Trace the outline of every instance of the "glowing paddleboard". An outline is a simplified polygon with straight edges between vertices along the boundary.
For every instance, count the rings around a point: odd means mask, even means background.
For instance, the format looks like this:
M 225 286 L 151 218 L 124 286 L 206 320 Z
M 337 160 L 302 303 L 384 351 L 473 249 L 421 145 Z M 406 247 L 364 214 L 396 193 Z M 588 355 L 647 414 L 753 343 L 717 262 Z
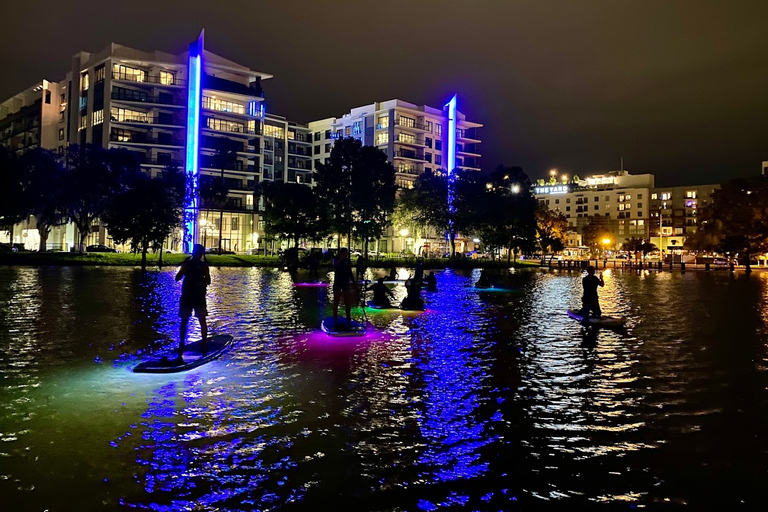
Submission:
M 158 357 L 143 362 L 133 368 L 133 372 L 140 373 L 173 373 L 185 371 L 195 368 L 220 357 L 231 345 L 233 341 L 232 335 L 221 334 L 209 338 L 206 344 L 206 351 L 204 355 L 202 352 L 202 339 L 185 345 L 183 355 L 181 360 L 178 359 L 178 350 L 177 348 Z

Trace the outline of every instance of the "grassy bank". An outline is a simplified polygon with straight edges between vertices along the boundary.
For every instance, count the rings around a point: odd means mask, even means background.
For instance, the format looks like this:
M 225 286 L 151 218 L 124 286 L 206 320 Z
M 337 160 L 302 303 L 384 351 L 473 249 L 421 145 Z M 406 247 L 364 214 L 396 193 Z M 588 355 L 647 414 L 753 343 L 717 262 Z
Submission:
M 88 253 L 84 254 L 57 252 L 48 253 L 26 252 L 0 252 L 0 265 L 21 266 L 141 266 L 141 256 L 129 253 Z M 211 266 L 222 267 L 273 267 L 281 265 L 280 258 L 272 256 L 240 255 L 212 255 L 205 255 Z M 424 259 L 424 268 L 508 268 L 507 262 L 478 259 Z M 369 266 L 374 268 L 415 267 L 416 258 L 393 258 L 389 259 L 369 260 Z M 183 254 L 163 254 L 163 266 L 178 266 L 188 256 Z M 159 262 L 159 254 L 147 254 L 147 267 L 157 267 Z M 516 267 L 539 265 L 535 262 L 518 262 Z

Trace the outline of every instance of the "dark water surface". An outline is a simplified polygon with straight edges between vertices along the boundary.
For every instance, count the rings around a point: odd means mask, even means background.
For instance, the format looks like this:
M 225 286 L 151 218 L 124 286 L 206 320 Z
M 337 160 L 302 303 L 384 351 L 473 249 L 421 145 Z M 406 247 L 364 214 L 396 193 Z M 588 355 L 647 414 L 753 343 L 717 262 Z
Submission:
M 705 273 L 608 273 L 601 297 L 605 312 L 630 318 L 625 334 L 604 330 L 588 334 L 564 312 L 579 303 L 580 277 L 576 272 L 523 271 L 510 277 L 518 292 L 479 292 L 470 288 L 478 273 L 438 273 L 440 292 L 426 295 L 427 313 L 366 312 L 375 330 L 363 338 L 330 339 L 315 329 L 329 309 L 327 288 L 293 288 L 289 275 L 268 269 L 215 269 L 208 299 L 212 331 L 232 333 L 236 344 L 222 359 L 180 375 L 139 375 L 129 371 L 143 356 L 175 344 L 179 288 L 172 269 L 146 272 L 123 268 L 0 268 L 0 510 L 322 510 L 534 510 L 544 508 L 661 508 L 687 504 L 693 509 L 768 510 L 768 274 L 736 275 Z

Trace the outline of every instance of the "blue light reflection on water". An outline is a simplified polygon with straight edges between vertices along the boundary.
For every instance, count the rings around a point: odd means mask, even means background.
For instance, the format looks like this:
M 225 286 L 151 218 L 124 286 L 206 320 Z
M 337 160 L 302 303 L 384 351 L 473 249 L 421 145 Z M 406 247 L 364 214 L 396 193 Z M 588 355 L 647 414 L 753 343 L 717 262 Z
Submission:
M 509 276 L 510 295 L 472 290 L 476 275 L 439 273 L 440 293 L 426 295 L 427 313 L 377 312 L 368 316 L 372 331 L 363 338 L 330 339 L 315 329 L 329 312 L 330 289 L 293 287 L 288 274 L 267 269 L 215 269 L 209 299 L 212 326 L 235 335 L 235 347 L 221 359 L 185 374 L 166 376 L 131 374 L 138 352 L 176 347 L 178 289 L 173 269 L 144 273 L 130 269 L 0 269 L 0 324 L 0 370 L 1 492 L 32 511 L 65 502 L 74 510 L 124 506 L 162 510 L 200 507 L 224 510 L 316 509 L 341 498 L 353 510 L 503 509 L 552 501 L 652 503 L 766 503 L 760 485 L 768 466 L 766 387 L 766 280 L 760 275 L 748 279 L 704 274 L 608 273 L 602 295 L 605 312 L 629 317 L 631 327 L 625 334 L 602 330 L 589 336 L 563 312 L 578 303 L 580 275 L 566 272 L 519 272 Z M 727 483 L 731 492 L 718 494 L 717 483 Z

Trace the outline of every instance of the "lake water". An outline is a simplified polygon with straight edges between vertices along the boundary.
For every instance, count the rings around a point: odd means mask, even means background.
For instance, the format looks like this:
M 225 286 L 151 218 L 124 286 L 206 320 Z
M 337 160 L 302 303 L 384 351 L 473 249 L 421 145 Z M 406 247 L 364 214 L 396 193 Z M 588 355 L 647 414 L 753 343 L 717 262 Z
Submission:
M 294 287 L 288 274 L 270 269 L 213 269 L 208 298 L 212 331 L 232 333 L 235 345 L 221 359 L 189 372 L 172 375 L 132 374 L 131 369 L 144 355 L 175 346 L 179 289 L 173 269 L 145 272 L 127 268 L 1 268 L 0 274 L 0 507 L 4 510 L 294 510 L 522 510 L 570 506 L 593 510 L 602 502 L 621 509 L 681 504 L 708 508 L 766 510 L 768 497 L 768 274 L 606 272 L 606 287 L 600 290 L 604 313 L 628 317 L 626 332 L 586 331 L 564 313 L 580 301 L 580 273 L 529 269 L 510 276 L 510 292 L 480 292 L 471 288 L 479 272 L 437 272 L 440 292 L 425 294 L 428 310 L 422 313 L 365 312 L 373 327 L 364 338 L 329 338 L 316 328 L 330 309 L 328 288 Z

